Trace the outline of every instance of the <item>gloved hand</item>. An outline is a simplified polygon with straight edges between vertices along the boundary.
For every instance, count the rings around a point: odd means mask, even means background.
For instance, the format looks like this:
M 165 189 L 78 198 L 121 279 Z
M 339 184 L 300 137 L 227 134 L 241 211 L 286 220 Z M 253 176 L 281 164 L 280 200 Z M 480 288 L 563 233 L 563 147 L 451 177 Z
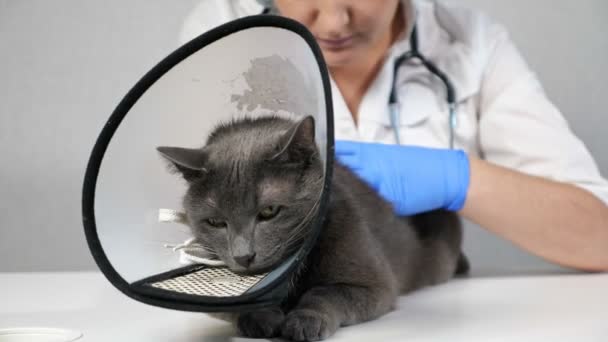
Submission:
M 393 204 L 395 211 L 398 215 L 411 215 L 422 212 L 441 208 L 453 211 L 460 210 L 464 205 L 469 185 L 470 169 L 468 156 L 461 150 L 438 149 L 421 147 L 347 141 L 336 141 L 335 148 L 336 158 L 343 164 L 353 171 L 381 195 L 384 199 Z

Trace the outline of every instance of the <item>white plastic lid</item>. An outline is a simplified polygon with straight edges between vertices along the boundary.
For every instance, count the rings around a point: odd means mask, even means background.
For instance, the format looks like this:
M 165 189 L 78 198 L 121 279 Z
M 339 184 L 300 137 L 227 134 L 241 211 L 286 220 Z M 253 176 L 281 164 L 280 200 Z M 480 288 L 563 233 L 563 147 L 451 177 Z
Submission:
M 76 331 L 63 329 L 52 328 L 24 327 L 22 328 L 18 328 L 0 329 L 0 342 L 69 342 L 78 340 L 84 335 L 81 333 Z

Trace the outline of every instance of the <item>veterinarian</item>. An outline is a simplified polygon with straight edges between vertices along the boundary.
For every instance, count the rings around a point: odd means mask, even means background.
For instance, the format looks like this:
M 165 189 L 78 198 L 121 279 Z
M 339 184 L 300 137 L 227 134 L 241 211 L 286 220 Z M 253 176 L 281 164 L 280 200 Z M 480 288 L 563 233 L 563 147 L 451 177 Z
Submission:
M 436 2 L 401 0 L 286 0 L 264 1 L 240 0 L 204 0 L 190 15 L 182 33 L 183 43 L 216 25 L 241 16 L 263 13 L 283 15 L 301 22 L 315 35 L 328 65 L 332 82 L 337 157 L 369 183 L 404 216 L 440 208 L 453 211 L 537 255 L 560 265 L 591 271 L 608 271 L 608 183 L 600 174 L 595 162 L 583 143 L 570 129 L 564 117 L 546 96 L 536 76 L 523 59 L 504 27 L 478 12 Z

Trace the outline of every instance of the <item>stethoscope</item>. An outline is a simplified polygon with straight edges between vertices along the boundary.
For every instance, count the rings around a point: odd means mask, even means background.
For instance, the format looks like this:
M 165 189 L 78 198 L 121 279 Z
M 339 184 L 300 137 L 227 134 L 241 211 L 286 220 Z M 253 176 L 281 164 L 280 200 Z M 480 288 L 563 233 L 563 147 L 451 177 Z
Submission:
M 419 60 L 424 67 L 432 74 L 439 78 L 446 88 L 446 101 L 448 105 L 448 113 L 449 145 L 450 149 L 454 149 L 454 131 L 457 125 L 457 111 L 456 92 L 451 82 L 445 73 L 441 70 L 432 62 L 427 59 L 420 53 L 419 49 L 417 29 L 414 25 L 410 38 L 410 50 L 404 53 L 395 59 L 393 69 L 393 75 L 392 86 L 389 98 L 389 106 L 391 125 L 392 126 L 397 144 L 400 144 L 399 120 L 400 108 L 397 98 L 395 85 L 400 65 L 409 60 L 415 59 Z
M 395 85 L 399 67 L 405 62 L 409 60 L 416 59 L 432 74 L 439 78 L 446 88 L 446 101 L 448 105 L 448 114 L 449 148 L 454 149 L 454 134 L 457 124 L 457 109 L 456 92 L 451 82 L 445 73 L 441 70 L 432 62 L 427 59 L 424 55 L 420 53 L 418 41 L 417 26 L 414 24 L 410 37 L 410 50 L 404 53 L 395 59 L 393 67 L 393 77 L 391 89 L 388 102 L 390 119 L 395 138 L 397 144 L 401 144 L 400 139 L 399 120 L 400 112 L 399 103 L 397 98 Z M 271 13 L 271 7 L 265 7 L 262 14 L 267 14 Z

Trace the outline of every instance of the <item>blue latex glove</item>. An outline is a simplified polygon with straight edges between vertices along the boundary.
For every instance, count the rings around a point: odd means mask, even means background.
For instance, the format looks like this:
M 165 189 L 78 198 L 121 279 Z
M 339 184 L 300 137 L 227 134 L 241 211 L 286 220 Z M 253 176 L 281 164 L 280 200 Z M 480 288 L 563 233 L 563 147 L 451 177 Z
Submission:
M 335 150 L 338 161 L 347 166 L 379 193 L 384 199 L 393 204 L 395 211 L 398 215 L 411 215 L 422 212 L 441 208 L 453 211 L 460 210 L 464 205 L 469 185 L 470 171 L 469 160 L 466 154 L 460 150 L 438 149 L 421 147 L 347 141 L 336 141 Z

